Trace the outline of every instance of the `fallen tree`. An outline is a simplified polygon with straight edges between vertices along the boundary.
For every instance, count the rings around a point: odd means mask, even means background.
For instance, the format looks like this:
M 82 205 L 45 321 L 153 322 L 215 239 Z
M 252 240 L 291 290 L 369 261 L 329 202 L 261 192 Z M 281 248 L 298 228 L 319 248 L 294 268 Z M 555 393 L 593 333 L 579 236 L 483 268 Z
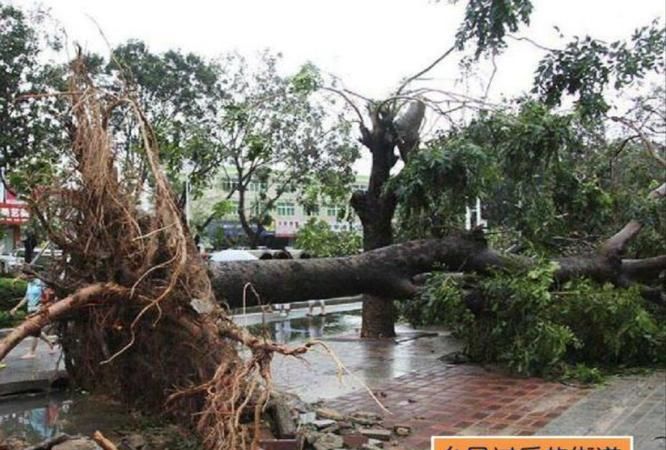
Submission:
M 71 100 L 71 151 L 66 155 L 70 168 L 59 181 L 34 191 L 30 200 L 33 212 L 65 257 L 47 273 L 39 274 L 62 298 L 29 317 L 0 342 L 0 361 L 22 340 L 52 323 L 57 323 L 68 371 L 77 384 L 90 390 L 103 391 L 143 409 L 168 413 L 196 427 L 208 449 L 240 449 L 258 446 L 256 428 L 271 396 L 270 362 L 273 354 L 302 355 L 313 343 L 291 349 L 254 336 L 236 325 L 218 302 L 226 299 L 233 305 L 332 297 L 364 293 L 384 297 L 408 297 L 416 293 L 415 276 L 437 269 L 484 273 L 494 270 L 524 269 L 536 263 L 527 258 L 492 251 L 479 233 L 397 244 L 348 258 L 221 263 L 209 271 L 199 255 L 160 164 L 156 136 L 136 103 L 129 95 L 112 96 L 98 90 L 89 79 L 80 58 L 74 62 L 70 90 L 66 94 Z M 628 242 L 640 231 L 641 224 L 634 221 L 600 247 L 599 253 L 558 259 L 557 282 L 584 276 L 621 285 L 653 279 L 664 267 L 666 257 L 624 261 L 620 258 Z M 108 126 L 110 115 L 126 108 L 140 122 L 143 146 L 139 164 L 119 161 Z M 205 306 L 201 314 L 191 305 L 194 298 Z M 148 211 L 137 206 L 150 194 Z
M 473 233 L 440 239 L 420 240 L 397 244 L 349 257 L 297 260 L 246 261 L 216 263 L 211 270 L 212 284 L 218 298 L 226 298 L 232 307 L 246 306 L 258 304 L 329 298 L 365 294 L 390 298 L 410 298 L 418 289 L 413 277 L 424 273 L 443 269 L 454 272 L 474 272 L 487 273 L 493 270 L 525 270 L 537 264 L 529 258 L 504 254 L 490 249 L 482 235 Z M 559 265 L 554 278 L 560 283 L 581 276 L 622 286 L 635 282 L 654 280 L 662 270 L 666 270 L 666 255 L 644 259 L 620 259 L 627 244 L 641 229 L 634 221 L 602 245 L 598 253 L 560 258 L 554 261 Z

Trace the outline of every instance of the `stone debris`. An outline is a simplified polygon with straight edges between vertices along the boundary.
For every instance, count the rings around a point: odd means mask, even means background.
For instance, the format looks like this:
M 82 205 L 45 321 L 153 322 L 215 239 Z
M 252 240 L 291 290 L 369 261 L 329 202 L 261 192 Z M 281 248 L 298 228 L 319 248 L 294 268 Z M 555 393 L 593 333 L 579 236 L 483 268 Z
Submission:
M 337 423 L 335 420 L 327 419 L 318 419 L 320 420 L 315 420 L 310 423 L 316 427 L 316 428 L 321 430 L 322 429 L 327 428 L 333 425 L 337 425 Z
M 412 431 L 411 427 L 404 425 L 395 425 L 393 429 L 394 433 L 398 436 L 404 437 L 410 435 Z
M 341 421 L 345 420 L 345 416 L 335 410 L 331 408 L 322 407 L 316 409 L 315 412 L 318 417 L 324 419 L 330 419 L 336 421 Z
M 360 433 L 368 437 L 369 438 L 378 440 L 383 441 L 389 441 L 393 434 L 391 430 L 374 428 L 370 429 L 360 429 Z
M 412 428 L 407 425 L 400 424 L 388 426 L 383 426 L 383 417 L 375 412 L 363 411 L 358 411 L 347 414 L 326 406 L 323 402 L 308 404 L 300 402 L 298 398 L 287 398 L 285 403 L 289 407 L 283 411 L 283 418 L 291 417 L 296 425 L 297 429 L 295 438 L 301 438 L 297 443 L 282 436 L 273 437 L 269 440 L 267 435 L 260 440 L 260 449 L 265 450 L 377 450 L 400 450 L 398 438 L 408 436 L 412 433 Z M 277 435 L 277 424 L 274 419 L 272 426 L 273 433 Z
M 382 421 L 382 418 L 378 414 L 370 412 L 359 411 L 352 414 L 349 418 L 351 421 L 361 425 L 370 426 L 376 425 Z
M 315 450 L 336 450 L 342 447 L 344 442 L 342 436 L 336 434 L 330 433 L 326 433 L 320 435 L 314 443 Z

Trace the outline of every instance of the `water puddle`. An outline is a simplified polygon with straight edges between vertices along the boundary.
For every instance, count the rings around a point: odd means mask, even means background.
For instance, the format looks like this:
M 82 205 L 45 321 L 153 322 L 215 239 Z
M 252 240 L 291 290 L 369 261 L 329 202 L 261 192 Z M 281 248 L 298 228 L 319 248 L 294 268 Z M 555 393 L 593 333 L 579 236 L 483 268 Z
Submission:
M 326 314 L 291 318 L 288 315 L 281 320 L 274 321 L 270 323 L 253 325 L 247 328 L 255 334 L 268 334 L 273 341 L 283 344 L 311 339 L 318 339 L 342 334 L 353 333 L 361 327 L 361 312 L 358 310 Z
M 0 401 L 0 443 L 9 438 L 19 439 L 29 445 L 33 445 L 56 436 L 61 433 L 91 435 L 96 430 L 108 430 L 117 429 L 128 424 L 130 419 L 126 409 L 110 401 L 89 396 L 61 393 L 57 394 L 33 396 L 10 399 Z

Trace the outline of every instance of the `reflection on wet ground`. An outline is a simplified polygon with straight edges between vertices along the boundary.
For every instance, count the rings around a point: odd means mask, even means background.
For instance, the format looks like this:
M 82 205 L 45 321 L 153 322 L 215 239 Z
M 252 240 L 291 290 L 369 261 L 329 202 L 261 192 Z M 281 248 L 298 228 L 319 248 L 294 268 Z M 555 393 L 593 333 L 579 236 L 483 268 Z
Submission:
M 460 344 L 444 330 L 422 332 L 401 324 L 396 327 L 397 338 L 386 340 L 360 340 L 361 315 L 358 311 L 353 314 L 348 313 L 311 317 L 266 325 L 272 337 L 280 342 L 294 345 L 307 340 L 322 340 L 344 366 L 343 370 L 323 347 L 315 347 L 300 359 L 275 355 L 272 369 L 274 381 L 280 388 L 298 395 L 307 402 L 333 398 L 357 390 L 377 386 L 384 381 L 421 369 L 441 364 L 440 357 L 460 350 Z M 340 377 L 341 368 L 345 374 Z
M 48 395 L 42 395 L 12 400 L 7 399 L 0 402 L 0 443 L 9 438 L 16 438 L 28 444 L 35 444 L 56 436 L 61 433 L 90 435 L 97 429 L 113 429 L 126 424 L 130 420 L 126 409 L 106 399 L 102 400 L 97 398 L 80 395 L 69 396 L 66 392 Z
M 279 343 L 287 343 L 312 339 L 318 339 L 356 331 L 360 329 L 361 321 L 360 310 L 341 313 L 335 313 L 324 315 L 316 315 L 294 318 L 286 317 L 282 320 L 275 321 L 270 323 L 253 325 L 248 327 L 253 333 L 267 335 L 273 340 Z

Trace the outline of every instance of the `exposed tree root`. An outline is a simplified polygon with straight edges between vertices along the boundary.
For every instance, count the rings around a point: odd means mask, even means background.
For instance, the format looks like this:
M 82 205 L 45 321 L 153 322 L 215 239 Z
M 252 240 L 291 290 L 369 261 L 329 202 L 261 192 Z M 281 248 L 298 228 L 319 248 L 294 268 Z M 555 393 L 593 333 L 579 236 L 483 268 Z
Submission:
M 21 341 L 51 323 L 57 323 L 67 369 L 77 384 L 88 389 L 107 392 L 142 409 L 163 412 L 165 404 L 172 416 L 189 423 L 199 431 L 207 448 L 221 450 L 238 450 L 258 447 L 256 430 L 271 393 L 270 363 L 274 352 L 297 356 L 307 351 L 307 346 L 291 349 L 251 335 L 233 323 L 215 299 L 204 263 L 197 252 L 159 161 L 157 137 L 140 109 L 129 93 L 116 96 L 98 90 L 88 77 L 81 57 L 72 63 L 72 76 L 68 95 L 71 100 L 71 150 L 64 156 L 66 167 L 61 178 L 47 187 L 35 188 L 30 201 L 32 210 L 48 234 L 49 239 L 63 251 L 64 257 L 49 273 L 39 274 L 47 283 L 55 288 L 61 300 L 29 317 L 0 343 L 0 360 Z M 141 148 L 125 154 L 126 145 L 116 146 L 109 125 L 118 116 L 128 117 L 139 125 Z M 193 298 L 208 305 L 208 314 L 201 315 L 190 305 Z M 250 358 L 242 358 L 240 348 L 249 349 Z

